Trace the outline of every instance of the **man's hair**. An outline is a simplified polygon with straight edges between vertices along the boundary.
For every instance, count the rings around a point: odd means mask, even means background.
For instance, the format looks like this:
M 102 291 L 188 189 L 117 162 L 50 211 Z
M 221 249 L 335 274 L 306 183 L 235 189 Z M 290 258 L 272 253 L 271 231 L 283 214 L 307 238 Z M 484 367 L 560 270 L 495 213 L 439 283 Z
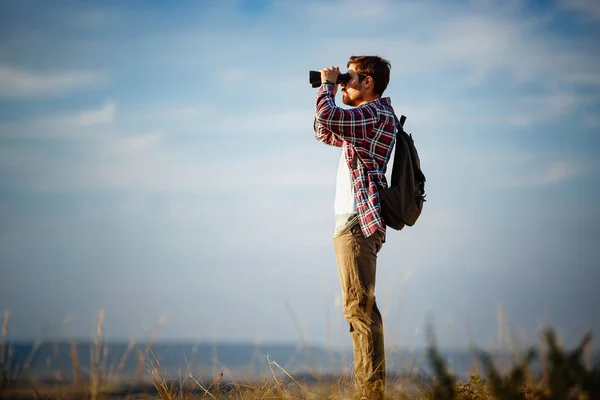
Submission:
M 391 62 L 378 56 L 351 56 L 348 62 L 347 67 L 351 64 L 355 64 L 355 70 L 359 76 L 359 80 L 361 83 L 365 76 L 371 76 L 374 82 L 374 92 L 381 97 L 388 85 L 390 77 Z

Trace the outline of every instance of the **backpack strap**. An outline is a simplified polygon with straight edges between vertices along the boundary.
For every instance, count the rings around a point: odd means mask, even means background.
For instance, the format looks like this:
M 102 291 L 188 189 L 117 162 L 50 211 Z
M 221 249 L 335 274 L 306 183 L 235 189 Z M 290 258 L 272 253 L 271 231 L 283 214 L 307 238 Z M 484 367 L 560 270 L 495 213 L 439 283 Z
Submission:
M 398 147 L 398 140 L 400 140 L 400 134 L 404 133 L 406 139 L 412 142 L 412 135 L 410 135 L 404 131 L 403 126 L 406 120 L 406 116 L 402 114 L 400 119 L 396 116 L 395 111 L 392 109 L 393 114 L 396 122 L 398 131 L 396 139 L 394 164 L 392 168 L 392 182 L 393 180 L 393 174 L 395 169 L 396 163 L 396 156 L 399 152 Z M 409 154 L 411 161 L 413 165 L 413 169 L 415 174 L 415 178 L 419 181 L 425 182 L 426 180 L 424 175 L 420 168 L 420 165 L 415 163 L 415 159 L 411 151 L 411 147 L 409 144 Z M 396 168 L 400 168 L 399 166 Z
M 406 116 L 404 115 L 403 114 L 399 120 L 397 116 L 392 108 L 392 112 L 397 126 L 399 126 L 398 128 L 399 132 L 401 130 L 403 130 L 403 126 L 406 120 Z
M 395 143 L 394 156 L 394 161 L 392 167 L 391 183 L 396 182 L 396 175 L 400 176 L 401 173 L 400 156 L 401 151 L 400 148 L 403 147 L 398 145 L 399 141 L 405 139 L 401 136 L 404 132 L 403 126 L 407 116 L 402 115 L 399 120 L 392 107 L 392 111 L 395 121 L 397 130 Z

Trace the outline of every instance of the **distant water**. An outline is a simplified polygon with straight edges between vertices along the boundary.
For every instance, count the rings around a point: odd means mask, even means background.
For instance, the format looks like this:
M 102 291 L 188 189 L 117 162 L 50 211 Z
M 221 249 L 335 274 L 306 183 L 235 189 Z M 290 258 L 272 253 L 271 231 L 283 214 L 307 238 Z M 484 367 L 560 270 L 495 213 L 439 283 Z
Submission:
M 214 343 L 159 342 L 153 343 L 149 352 L 145 343 L 138 343 L 128 352 L 129 343 L 123 342 L 102 343 L 99 369 L 103 372 L 103 376 L 110 376 L 119 380 L 129 380 L 137 376 L 147 379 L 149 365 L 159 366 L 160 370 L 168 376 L 177 377 L 192 373 L 195 377 L 209 380 L 222 372 L 225 379 L 238 378 L 254 379 L 273 376 L 268 360 L 276 363 L 291 374 L 339 374 L 349 372 L 352 359 L 352 351 L 340 352 L 316 346 L 301 347 L 288 344 Z M 10 358 L 5 366 L 16 375 L 22 371 L 28 359 L 31 361 L 28 370 L 32 376 L 58 379 L 62 376 L 69 380 L 73 378 L 72 346 L 69 342 L 43 342 L 33 354 L 34 342 L 16 342 L 11 344 Z M 429 370 L 426 351 L 417 351 L 413 353 L 404 351 L 387 354 L 387 372 L 397 373 L 416 372 L 425 375 Z M 454 373 L 461 377 L 467 377 L 473 366 L 473 355 L 467 351 L 443 351 L 443 356 Z M 75 342 L 75 350 L 81 378 L 86 380 L 92 364 L 91 360 L 95 359 L 96 346 L 91 342 Z M 510 364 L 508 356 L 497 356 L 493 359 L 506 366 Z M 278 367 L 272 364 L 275 373 L 281 372 Z

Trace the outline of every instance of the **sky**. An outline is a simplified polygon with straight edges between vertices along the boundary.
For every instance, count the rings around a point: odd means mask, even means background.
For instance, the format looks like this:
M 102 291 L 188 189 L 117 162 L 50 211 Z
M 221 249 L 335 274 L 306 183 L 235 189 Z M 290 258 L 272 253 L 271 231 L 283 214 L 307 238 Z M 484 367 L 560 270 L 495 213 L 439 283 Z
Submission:
M 427 180 L 427 201 L 417 225 L 389 233 L 378 260 L 376 297 L 383 313 L 387 346 L 419 347 L 426 344 L 425 325 L 432 320 L 440 346 L 467 346 L 472 339 L 481 347 L 509 345 L 508 328 L 518 343 L 536 342 L 544 323 L 557 327 L 567 344 L 576 344 L 586 331 L 600 332 L 600 42 L 600 3 L 592 0 L 526 1 L 231 1 L 125 2 L 0 2 L 0 309 L 10 310 L 10 338 L 92 337 L 99 311 L 105 311 L 104 334 L 113 339 L 148 337 L 160 321 L 159 339 L 307 343 L 336 347 L 352 346 L 340 305 L 340 291 L 332 239 L 334 225 L 333 206 L 339 149 L 315 141 L 313 126 L 316 90 L 308 83 L 308 72 L 337 64 L 343 72 L 350 55 L 379 55 L 391 61 L 391 81 L 386 91 L 397 114 L 407 116 L 405 129 L 413 135 Z

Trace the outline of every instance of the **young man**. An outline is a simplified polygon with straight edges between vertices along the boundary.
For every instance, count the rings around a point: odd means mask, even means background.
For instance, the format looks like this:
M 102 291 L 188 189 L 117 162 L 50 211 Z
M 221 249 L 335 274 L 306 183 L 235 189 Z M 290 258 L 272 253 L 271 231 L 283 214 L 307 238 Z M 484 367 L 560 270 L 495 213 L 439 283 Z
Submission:
M 386 375 L 382 318 L 375 300 L 376 265 L 377 255 L 385 241 L 385 224 L 380 215 L 378 188 L 387 187 L 385 173 L 395 140 L 395 121 L 390 99 L 381 97 L 389 82 L 390 62 L 377 56 L 352 56 L 347 65 L 350 81 L 341 84 L 343 103 L 355 108 L 343 109 L 336 106 L 335 101 L 339 68 L 332 67 L 321 70 L 322 84 L 318 90 L 314 123 L 315 138 L 326 144 L 342 148 L 338 170 L 334 205 L 335 217 L 334 245 L 342 291 L 343 314 L 349 324 L 354 350 L 354 368 L 357 397 L 371 400 L 383 399 Z

